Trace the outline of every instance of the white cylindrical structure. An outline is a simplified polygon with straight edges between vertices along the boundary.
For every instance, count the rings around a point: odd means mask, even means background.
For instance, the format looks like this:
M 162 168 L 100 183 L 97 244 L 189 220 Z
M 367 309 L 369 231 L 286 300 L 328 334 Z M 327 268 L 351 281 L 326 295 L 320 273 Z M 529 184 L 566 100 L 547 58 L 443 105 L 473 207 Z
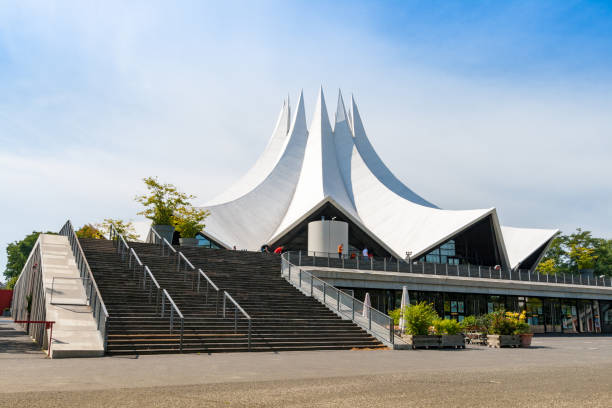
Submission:
M 349 250 L 348 233 L 348 223 L 342 221 L 330 220 L 321 220 L 308 223 L 308 252 L 311 257 L 315 253 L 323 255 L 327 253 L 333 254 L 337 254 L 338 250 L 338 245 L 343 244 L 343 253 L 347 254 Z

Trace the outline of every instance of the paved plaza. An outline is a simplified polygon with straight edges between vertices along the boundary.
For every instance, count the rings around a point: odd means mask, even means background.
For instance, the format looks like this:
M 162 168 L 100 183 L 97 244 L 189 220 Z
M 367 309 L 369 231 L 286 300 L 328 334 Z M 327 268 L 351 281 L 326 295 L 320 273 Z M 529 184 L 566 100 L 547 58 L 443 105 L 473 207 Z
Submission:
M 319 351 L 307 352 L 164 355 L 75 359 L 48 359 L 6 320 L 0 320 L 0 407 L 75 407 L 142 406 L 211 407 L 293 406 L 298 407 L 325 406 L 367 407 L 388 406 L 481 406 L 612 407 L 612 337 L 536 337 L 531 349 L 490 349 L 485 347 L 469 346 L 464 350 L 372 351 Z

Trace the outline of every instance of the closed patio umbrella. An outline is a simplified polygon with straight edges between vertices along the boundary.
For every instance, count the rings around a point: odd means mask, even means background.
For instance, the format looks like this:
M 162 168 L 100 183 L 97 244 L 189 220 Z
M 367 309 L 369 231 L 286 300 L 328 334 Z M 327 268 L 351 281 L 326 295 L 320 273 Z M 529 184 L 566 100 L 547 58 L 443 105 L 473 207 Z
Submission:
M 362 313 L 362 315 L 364 318 L 368 318 L 369 309 L 371 306 L 371 302 L 369 292 L 366 292 L 365 298 L 364 301 L 364 305 Z
M 408 291 L 407 286 L 403 286 L 402 289 L 402 294 L 400 310 L 401 310 L 399 326 L 401 334 L 405 331 L 406 325 L 406 319 L 404 313 L 405 306 L 406 307 L 410 305 L 410 304 Z

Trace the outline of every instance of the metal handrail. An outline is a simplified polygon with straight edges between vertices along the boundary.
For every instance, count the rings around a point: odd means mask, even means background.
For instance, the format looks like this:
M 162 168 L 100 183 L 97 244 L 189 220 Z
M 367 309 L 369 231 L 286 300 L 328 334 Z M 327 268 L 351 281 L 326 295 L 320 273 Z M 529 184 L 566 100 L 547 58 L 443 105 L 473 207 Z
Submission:
M 227 291 L 224 291 L 223 304 L 223 318 L 227 317 L 226 316 L 226 299 L 230 300 L 234 306 L 234 333 L 237 334 L 237 311 L 240 311 L 245 318 L 247 319 L 248 323 L 248 351 L 251 351 L 251 340 L 252 320 L 250 316 L 244 310 L 233 298 Z
M 88 295 L 90 308 L 92 308 L 93 316 L 97 324 L 97 328 L 101 333 L 103 341 L 103 345 L 105 352 L 107 349 L 107 332 L 109 315 L 92 272 L 70 220 L 68 220 L 60 230 L 60 235 L 67 236 L 81 277 L 84 278 L 83 282 L 88 282 L 85 287 L 85 290 Z
M 165 255 L 164 247 L 166 246 L 169 248 L 168 255 L 170 254 L 170 249 L 175 255 L 177 252 L 177 250 L 168 242 L 166 238 L 163 238 L 161 242 L 161 245 L 162 255 Z
M 344 253 L 340 256 L 338 253 L 315 251 L 291 251 L 286 253 L 288 261 L 297 260 L 297 266 L 307 265 L 343 269 L 374 270 L 379 271 L 452 276 L 517 281 L 525 281 L 552 284 L 565 284 L 607 287 L 612 287 L 612 276 L 607 278 L 603 276 L 591 278 L 585 278 L 571 274 L 544 275 L 531 270 L 494 268 L 489 266 L 483 266 L 467 264 L 456 265 L 421 262 L 414 260 L 408 261 L 392 257 L 386 258 L 369 257 L 365 259 L 364 255 L 357 255 L 351 258 L 350 254 Z
M 184 316 L 176 305 L 166 289 L 163 289 L 162 302 L 161 316 L 163 319 L 165 312 L 165 300 L 167 299 L 171 305 L 170 312 L 170 334 L 172 334 L 174 323 L 174 312 L 176 311 L 180 320 L 180 338 L 179 349 L 182 353 L 183 347 L 184 321 Z
M 198 294 L 200 291 L 200 277 L 202 276 L 206 279 L 206 283 L 205 302 L 208 303 L 208 298 L 209 286 L 213 286 L 212 287 L 216 292 L 216 298 L 215 302 L 216 308 L 216 313 L 218 316 L 219 294 L 220 293 L 219 289 L 209 277 L 200 269 L 198 269 L 197 289 L 196 290 Z
M 329 284 L 306 271 L 305 271 L 289 262 L 289 253 L 282 254 L 281 274 L 286 280 L 305 294 L 318 300 L 331 310 L 343 317 L 349 318 L 353 322 L 384 342 L 393 345 L 395 341 L 394 336 L 394 323 L 393 319 L 384 313 L 370 306 L 366 305 L 351 295 Z M 292 277 L 292 269 L 298 269 L 294 271 Z

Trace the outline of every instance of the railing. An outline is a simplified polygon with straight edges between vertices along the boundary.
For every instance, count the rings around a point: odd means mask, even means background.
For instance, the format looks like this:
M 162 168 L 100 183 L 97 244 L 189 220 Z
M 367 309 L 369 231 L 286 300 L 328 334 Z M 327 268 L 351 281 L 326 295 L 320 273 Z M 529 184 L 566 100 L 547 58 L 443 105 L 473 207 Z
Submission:
M 212 288 L 216 292 L 215 297 L 215 307 L 216 313 L 218 316 L 219 297 L 220 291 L 218 287 L 214 283 L 201 269 L 198 269 L 197 286 L 197 293 L 200 293 L 200 289 L 201 277 L 204 277 L 206 284 L 205 299 L 205 303 L 208 304 L 209 294 L 209 288 Z
M 289 253 L 282 254 L 281 274 L 286 280 L 305 294 L 318 300 L 327 307 L 341 316 L 351 320 L 359 326 L 366 330 L 380 340 L 389 345 L 394 345 L 394 324 L 393 319 L 384 313 L 360 301 L 349 294 L 329 284 L 297 266 L 293 265 L 289 260 Z
M 41 238 L 39 237 L 30 253 L 26 262 L 14 287 L 12 300 L 11 313 L 13 320 L 20 322 L 27 322 L 19 324 L 26 324 L 25 331 L 43 348 L 48 345 L 50 350 L 49 338 L 47 338 L 45 329 L 46 325 L 37 323 L 33 323 L 33 321 L 44 321 L 46 318 L 46 307 L 44 293 L 44 284 L 42 276 L 43 263 L 40 248 L 40 242 Z
M 170 306 L 170 324 L 169 329 L 171 334 L 173 333 L 174 321 L 174 317 L 175 311 L 178 316 L 180 320 L 180 332 L 179 349 L 182 353 L 183 347 L 184 321 L 184 317 L 174 302 L 169 294 L 166 289 L 163 289 L 162 300 L 161 317 L 164 318 L 165 310 L 166 298 L 169 302 Z
M 60 231 L 60 235 L 66 236 L 70 244 L 80 276 L 83 280 L 86 295 L 95 320 L 97 325 L 97 329 L 101 332 L 105 352 L 107 349 L 107 332 L 109 315 L 101 296 L 90 267 L 85 257 L 84 253 L 69 219 Z
M 147 288 L 147 283 L 149 287 L 148 291 L 149 303 L 151 303 L 153 295 L 153 288 L 155 288 L 155 301 L 156 309 L 159 304 L 161 288 L 154 276 L 148 267 L 142 263 L 140 259 L 133 248 L 129 248 L 128 265 L 128 269 L 132 270 L 132 279 L 138 279 L 138 283 L 146 292 Z M 137 272 L 137 268 L 141 268 L 141 272 Z
M 192 263 L 183 252 L 179 251 L 170 244 L 166 239 L 161 237 L 155 230 L 150 229 L 153 243 L 160 245 L 162 256 L 167 256 L 170 261 L 172 253 L 176 256 L 176 274 L 183 273 L 183 281 L 187 281 L 187 274 L 191 273 L 192 285 L 192 289 L 195 289 L 197 293 L 201 292 L 203 286 L 202 281 L 202 277 L 206 281 L 205 298 L 206 305 L 209 301 L 209 294 L 211 287 L 215 292 L 215 309 L 217 316 L 219 313 L 219 297 L 221 292 L 218 287 L 202 269 L 196 269 Z M 234 306 L 234 332 L 237 333 L 237 312 L 239 311 L 248 321 L 248 350 L 251 351 L 251 341 L 252 323 L 251 318 L 238 303 L 231 296 L 228 292 L 223 291 L 223 318 L 226 318 L 226 307 L 228 307 L 227 300 Z
M 161 288 L 149 267 L 142 262 L 134 249 L 129 246 L 123 236 L 117 230 L 112 223 L 109 228 L 109 235 L 117 249 L 116 250 L 123 261 L 127 263 L 127 268 L 132 271 L 132 279 L 138 279 L 138 285 L 146 292 L 148 286 L 148 301 L 155 304 L 156 312 L 161 308 L 160 314 L 162 318 L 165 316 L 165 311 L 166 299 L 170 305 L 170 316 L 169 330 L 172 335 L 174 328 L 174 319 L 175 311 L 180 319 L 180 337 L 179 348 L 182 353 L 183 346 L 184 316 L 174 302 L 166 289 Z M 166 239 L 159 241 L 163 244 L 164 240 L 167 243 Z M 170 246 L 175 253 L 177 251 Z M 155 299 L 153 303 L 153 295 L 155 295 Z
M 252 319 L 244 310 L 231 296 L 228 292 L 224 291 L 223 300 L 223 317 L 226 318 L 226 300 L 230 301 L 234 308 L 234 333 L 237 334 L 238 328 L 237 314 L 238 310 L 247 320 L 248 324 L 248 351 L 251 351 L 251 341 Z
M 564 274 L 549 275 L 524 269 L 510 270 L 498 267 L 482 266 L 466 264 L 459 265 L 441 264 L 412 261 L 408 262 L 404 260 L 390 257 L 386 258 L 366 257 L 362 255 L 344 254 L 314 251 L 293 251 L 285 253 L 288 261 L 292 261 L 298 266 L 311 266 L 328 267 L 340 269 L 351 269 L 411 273 L 430 275 L 452 276 L 519 281 L 537 282 L 553 284 L 565 284 L 607 287 L 612 287 L 612 277 L 599 276 L 591 278 L 580 275 Z
M 149 233 L 149 235 L 151 238 L 152 243 L 161 245 L 160 246 L 161 252 L 162 257 L 163 256 L 165 255 L 165 250 L 167 247 L 168 251 L 168 255 L 169 255 L 171 251 L 172 253 L 176 254 L 176 249 L 168 242 L 166 238 L 162 238 L 160 234 L 152 228 L 150 228 Z

